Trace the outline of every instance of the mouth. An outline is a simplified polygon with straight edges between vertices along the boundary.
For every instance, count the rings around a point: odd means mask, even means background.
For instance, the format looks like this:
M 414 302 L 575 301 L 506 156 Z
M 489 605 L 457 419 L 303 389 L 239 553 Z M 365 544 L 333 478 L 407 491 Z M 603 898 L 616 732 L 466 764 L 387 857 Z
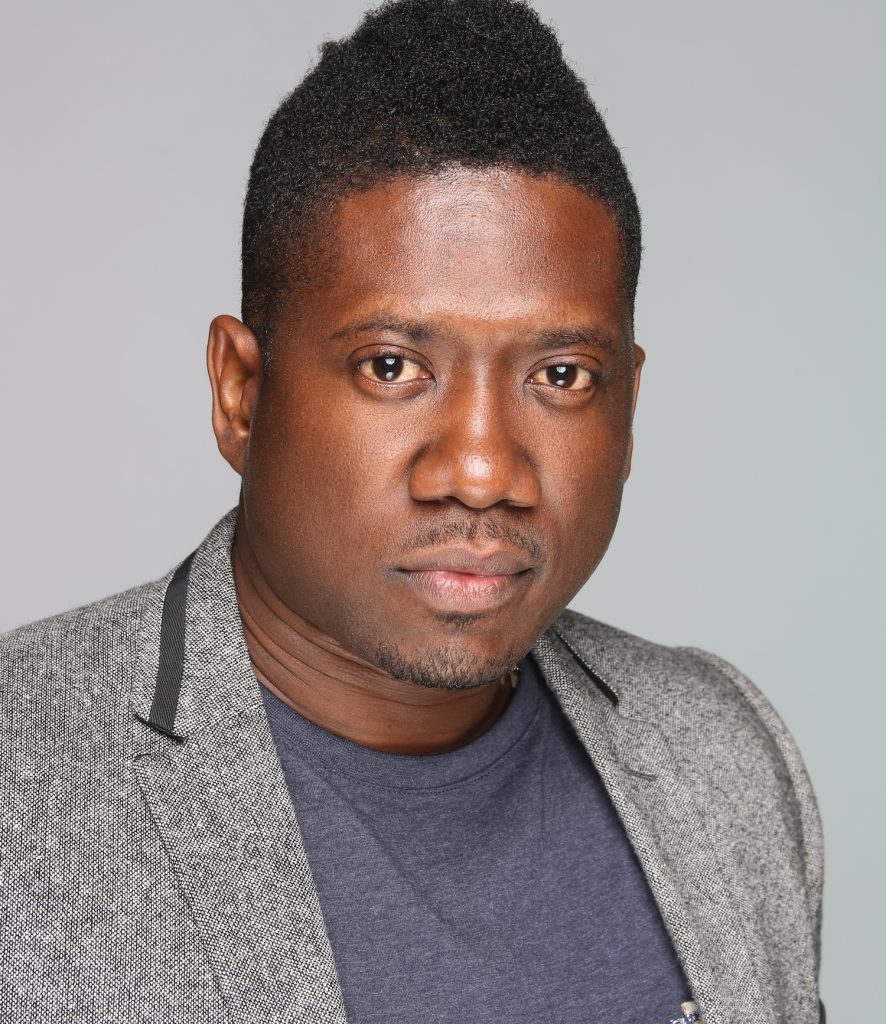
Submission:
M 526 587 L 536 568 L 525 556 L 515 551 L 500 547 L 482 552 L 464 548 L 440 549 L 413 557 L 405 565 L 398 567 L 397 574 L 435 611 L 446 613 L 476 614 L 492 612 L 503 606 Z

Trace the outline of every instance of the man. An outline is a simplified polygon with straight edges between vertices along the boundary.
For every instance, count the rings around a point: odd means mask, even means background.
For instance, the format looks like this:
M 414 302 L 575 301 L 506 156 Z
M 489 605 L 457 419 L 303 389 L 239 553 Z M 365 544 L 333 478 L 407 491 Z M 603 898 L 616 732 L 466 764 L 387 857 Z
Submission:
M 243 224 L 243 320 L 220 316 L 210 326 L 208 361 L 217 445 L 242 478 L 241 503 L 163 580 L 9 635 L 3 642 L 4 743 L 1 1019 L 55 1021 L 462 1021 L 811 1022 L 819 1019 L 817 987 L 822 839 L 813 797 L 793 741 L 761 694 L 731 667 L 703 651 L 663 648 L 564 610 L 606 552 L 631 460 L 631 422 L 644 355 L 633 339 L 632 313 L 640 256 L 640 214 L 621 159 L 583 86 L 564 63 L 556 39 L 526 6 L 506 0 L 399 0 L 368 16 L 350 39 L 324 47 L 321 61 L 269 121 L 253 162 Z

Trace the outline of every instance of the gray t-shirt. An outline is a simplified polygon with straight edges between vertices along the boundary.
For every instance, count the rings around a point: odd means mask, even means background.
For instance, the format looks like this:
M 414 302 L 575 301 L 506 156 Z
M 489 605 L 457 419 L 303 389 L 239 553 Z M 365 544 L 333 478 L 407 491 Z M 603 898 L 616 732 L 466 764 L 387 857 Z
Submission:
M 339 974 L 349 1023 L 356 1024 L 604 1024 L 665 1024 L 686 1019 L 680 1008 L 692 996 L 639 864 L 594 767 L 531 660 L 521 665 L 520 681 L 505 712 L 487 732 L 463 748 L 439 755 L 413 756 L 382 753 L 344 740 L 304 719 L 268 691 L 263 691 L 268 717 L 301 828 Z

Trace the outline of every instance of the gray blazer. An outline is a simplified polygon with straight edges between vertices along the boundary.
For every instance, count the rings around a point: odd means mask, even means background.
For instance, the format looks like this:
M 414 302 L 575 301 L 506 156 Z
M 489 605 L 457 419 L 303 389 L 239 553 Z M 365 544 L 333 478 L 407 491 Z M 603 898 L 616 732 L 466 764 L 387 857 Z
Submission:
M 174 727 L 187 741 L 179 743 L 138 721 L 149 716 L 158 668 L 158 646 L 166 579 L 16 631 L 0 640 L 2 756 L 0 763 L 0 1020 L 52 1022 L 311 1022 L 341 1024 L 346 1020 L 333 958 L 306 856 L 243 638 L 229 558 L 235 518 L 230 512 L 197 550 L 188 584 L 182 691 Z M 707 1024 L 759 1021 L 810 1024 L 819 1020 L 817 988 L 823 843 L 815 801 L 797 749 L 775 712 L 749 681 L 714 656 L 694 649 L 660 647 L 568 611 L 535 644 L 537 663 L 597 768 L 628 832 Z

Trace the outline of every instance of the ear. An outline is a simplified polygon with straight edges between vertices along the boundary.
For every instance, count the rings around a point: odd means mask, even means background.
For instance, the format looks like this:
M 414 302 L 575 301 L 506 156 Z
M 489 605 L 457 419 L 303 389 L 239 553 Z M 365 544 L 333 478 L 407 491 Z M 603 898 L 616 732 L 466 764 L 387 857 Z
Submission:
M 210 325 L 207 349 L 207 366 L 212 392 L 212 423 L 220 453 L 236 472 L 242 476 L 245 469 L 250 429 L 262 381 L 262 361 L 259 343 L 252 331 L 245 324 L 231 316 L 223 315 L 215 318 Z
M 631 421 L 633 422 L 638 397 L 641 373 L 645 360 L 645 352 L 641 346 L 634 344 L 634 361 L 633 388 L 631 414 Z M 632 460 L 634 439 L 632 429 L 629 441 L 625 466 L 624 479 L 626 481 L 630 475 Z

